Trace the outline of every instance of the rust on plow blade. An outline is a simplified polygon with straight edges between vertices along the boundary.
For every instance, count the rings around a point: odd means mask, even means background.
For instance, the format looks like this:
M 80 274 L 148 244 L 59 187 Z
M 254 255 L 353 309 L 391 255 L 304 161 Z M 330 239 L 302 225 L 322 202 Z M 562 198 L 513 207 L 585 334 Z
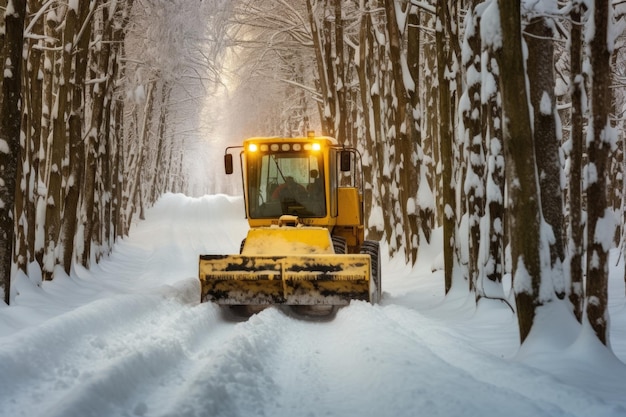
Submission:
M 199 274 L 202 286 L 202 300 L 227 305 L 261 305 L 276 304 L 299 305 L 347 305 L 352 299 L 370 301 L 370 271 L 371 263 L 370 256 L 365 254 L 316 254 L 312 255 L 277 256 L 257 255 L 200 255 Z

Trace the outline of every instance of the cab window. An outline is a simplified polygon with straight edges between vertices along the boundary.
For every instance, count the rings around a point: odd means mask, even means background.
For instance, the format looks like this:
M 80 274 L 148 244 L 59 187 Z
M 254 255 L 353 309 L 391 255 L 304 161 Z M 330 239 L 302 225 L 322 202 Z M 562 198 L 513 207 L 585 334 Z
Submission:
M 303 152 L 260 153 L 248 155 L 248 169 L 247 174 L 249 203 L 250 207 L 249 214 L 251 218 L 277 218 L 284 214 L 290 214 L 302 217 L 322 217 L 326 216 L 322 155 Z

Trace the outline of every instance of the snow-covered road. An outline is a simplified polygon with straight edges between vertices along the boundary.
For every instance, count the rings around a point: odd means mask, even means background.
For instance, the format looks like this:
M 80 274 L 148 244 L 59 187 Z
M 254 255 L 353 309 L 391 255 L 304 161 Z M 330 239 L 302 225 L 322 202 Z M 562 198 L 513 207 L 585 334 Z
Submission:
M 211 304 L 198 304 L 197 260 L 200 253 L 236 253 L 247 229 L 239 197 L 212 196 L 196 199 L 171 194 L 163 197 L 132 230 L 130 237 L 118 243 L 110 257 L 89 271 L 79 270 L 38 287 L 22 276 L 15 285 L 19 293 L 12 307 L 0 306 L 0 416 L 100 417 L 105 416 L 475 416 L 626 416 L 626 365 L 582 337 L 571 348 L 555 350 L 549 342 L 522 357 L 518 354 L 516 321 L 508 307 L 494 303 L 475 308 L 464 294 L 454 294 L 443 300 L 441 275 L 429 273 L 430 248 L 422 249 L 422 264 L 411 270 L 397 260 L 383 262 L 384 303 L 374 306 L 359 301 L 339 310 L 333 320 L 311 321 L 296 317 L 279 308 L 269 308 L 247 320 L 238 320 Z M 626 314 L 623 281 L 616 280 L 612 305 L 613 347 L 618 358 L 626 361 Z

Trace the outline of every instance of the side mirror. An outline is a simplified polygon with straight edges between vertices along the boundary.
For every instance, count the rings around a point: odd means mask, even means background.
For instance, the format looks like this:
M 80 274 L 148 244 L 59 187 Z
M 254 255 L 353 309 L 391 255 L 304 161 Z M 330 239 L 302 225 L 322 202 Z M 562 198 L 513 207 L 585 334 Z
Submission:
M 351 171 L 351 153 L 348 151 L 341 151 L 340 156 L 340 170 L 343 172 L 347 172 Z
M 233 173 L 233 159 L 232 154 L 228 153 L 224 155 L 224 160 L 225 172 L 228 176 L 229 175 Z

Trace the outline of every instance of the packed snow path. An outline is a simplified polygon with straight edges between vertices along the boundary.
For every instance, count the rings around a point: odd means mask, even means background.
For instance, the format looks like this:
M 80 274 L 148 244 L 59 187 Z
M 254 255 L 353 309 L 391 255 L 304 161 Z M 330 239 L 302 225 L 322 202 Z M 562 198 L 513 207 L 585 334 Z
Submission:
M 293 316 L 286 310 L 271 307 L 246 320 L 237 320 L 212 304 L 198 304 L 197 262 L 199 253 L 235 253 L 247 229 L 239 198 L 216 196 L 194 199 L 178 195 L 165 195 L 147 214 L 147 220 L 134 225 L 130 237 L 118 243 L 110 257 L 89 271 L 79 270 L 38 287 L 23 277 L 18 280 L 15 306 L 0 308 L 0 416 L 56 416 L 60 417 L 115 416 L 464 416 L 626 416 L 626 366 L 600 348 L 580 342 L 577 347 L 556 353 L 548 346 L 528 360 L 519 360 L 516 322 L 508 307 L 494 303 L 476 310 L 465 296 L 442 298 L 440 277 L 419 266 L 412 271 L 399 262 L 384 261 L 383 277 L 384 301 L 375 307 L 360 301 L 339 310 L 331 320 L 312 321 Z M 624 300 L 612 307 L 614 349 L 623 362 L 626 357 Z

